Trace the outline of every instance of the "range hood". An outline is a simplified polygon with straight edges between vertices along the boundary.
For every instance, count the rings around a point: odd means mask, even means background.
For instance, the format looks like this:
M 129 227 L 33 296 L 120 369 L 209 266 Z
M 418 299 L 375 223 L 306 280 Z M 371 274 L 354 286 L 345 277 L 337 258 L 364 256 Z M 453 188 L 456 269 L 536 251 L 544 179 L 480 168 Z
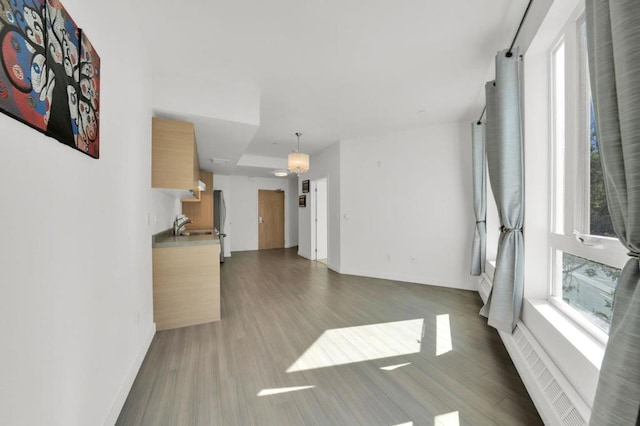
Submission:
M 201 180 L 198 180 L 197 191 L 193 189 L 190 189 L 189 192 L 192 197 L 190 197 L 187 195 L 182 197 L 181 200 L 183 202 L 200 202 L 201 200 L 201 195 L 202 191 L 205 191 L 207 187 L 206 183 Z
M 154 188 L 173 198 L 179 199 L 183 202 L 201 202 L 201 192 L 206 190 L 207 186 L 206 183 L 201 180 L 198 180 L 198 184 L 196 189 L 187 189 L 189 190 L 158 188 Z

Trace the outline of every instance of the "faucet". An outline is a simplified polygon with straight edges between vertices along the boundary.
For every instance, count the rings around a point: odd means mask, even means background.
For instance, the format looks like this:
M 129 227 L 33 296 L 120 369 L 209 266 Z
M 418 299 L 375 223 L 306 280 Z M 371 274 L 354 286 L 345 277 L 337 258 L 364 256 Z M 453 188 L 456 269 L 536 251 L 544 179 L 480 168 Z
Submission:
M 179 235 L 182 230 L 187 224 L 192 223 L 194 222 L 185 216 L 183 217 L 177 217 L 174 222 L 173 227 L 173 232 L 175 236 Z

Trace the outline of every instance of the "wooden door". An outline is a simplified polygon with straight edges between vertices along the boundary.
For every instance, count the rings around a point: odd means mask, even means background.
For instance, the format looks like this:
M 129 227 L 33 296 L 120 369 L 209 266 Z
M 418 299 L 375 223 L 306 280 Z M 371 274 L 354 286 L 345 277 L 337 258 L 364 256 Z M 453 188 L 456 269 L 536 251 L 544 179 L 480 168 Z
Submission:
M 258 212 L 259 242 L 259 249 L 263 249 L 284 248 L 284 191 L 263 190 L 259 190 L 259 207 Z

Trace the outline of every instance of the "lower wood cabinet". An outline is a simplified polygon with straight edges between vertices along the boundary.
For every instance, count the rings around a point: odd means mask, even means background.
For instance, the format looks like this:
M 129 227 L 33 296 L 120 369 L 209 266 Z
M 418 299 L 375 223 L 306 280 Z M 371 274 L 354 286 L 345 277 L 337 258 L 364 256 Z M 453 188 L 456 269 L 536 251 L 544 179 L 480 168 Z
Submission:
M 220 246 L 217 244 L 207 245 L 153 248 L 153 291 L 154 319 L 157 330 L 164 330 L 216 321 L 220 319 L 220 271 L 219 256 Z

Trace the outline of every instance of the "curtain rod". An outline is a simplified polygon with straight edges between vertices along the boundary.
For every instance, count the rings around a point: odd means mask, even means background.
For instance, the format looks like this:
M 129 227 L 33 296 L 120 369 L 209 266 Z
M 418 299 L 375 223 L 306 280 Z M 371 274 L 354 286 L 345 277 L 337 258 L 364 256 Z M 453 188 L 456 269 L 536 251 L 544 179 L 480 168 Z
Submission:
M 528 4 L 525 10 L 516 32 L 508 50 L 505 57 L 512 57 L 512 51 L 518 36 L 527 16 L 528 13 L 533 2 L 533 0 L 529 0 Z M 477 122 L 478 125 L 480 125 L 483 117 L 484 117 L 486 110 L 486 103 Z
M 482 119 L 483 118 L 486 111 L 486 104 L 485 107 L 484 107 L 480 116 L 477 122 L 478 125 L 481 125 Z
M 520 31 L 524 23 L 533 0 L 530 0 L 526 8 L 522 18 L 515 34 L 506 56 L 511 58 L 512 54 L 512 50 L 516 41 Z

